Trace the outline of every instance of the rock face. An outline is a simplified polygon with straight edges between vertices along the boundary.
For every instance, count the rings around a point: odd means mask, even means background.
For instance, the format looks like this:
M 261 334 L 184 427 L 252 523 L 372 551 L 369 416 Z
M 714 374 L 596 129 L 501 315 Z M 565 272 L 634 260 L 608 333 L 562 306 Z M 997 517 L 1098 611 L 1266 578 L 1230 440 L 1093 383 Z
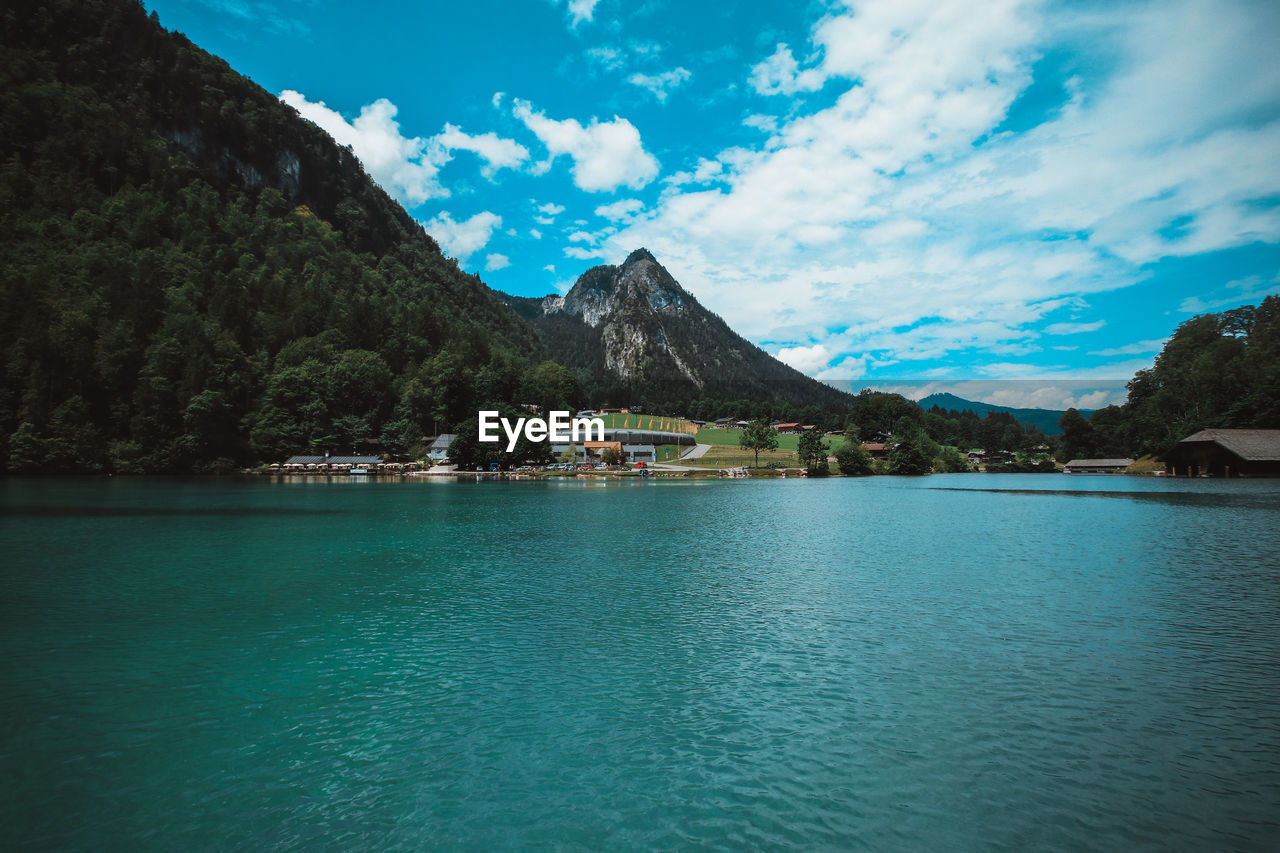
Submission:
M 645 248 L 634 250 L 620 266 L 604 265 L 587 270 L 564 297 L 548 296 L 541 299 L 505 297 L 536 330 L 554 359 L 576 370 L 589 387 L 625 389 L 634 396 L 647 395 L 659 399 L 704 395 L 722 398 L 785 399 L 800 403 L 823 405 L 841 401 L 846 396 L 791 369 L 732 331 L 720 318 L 700 305 Z

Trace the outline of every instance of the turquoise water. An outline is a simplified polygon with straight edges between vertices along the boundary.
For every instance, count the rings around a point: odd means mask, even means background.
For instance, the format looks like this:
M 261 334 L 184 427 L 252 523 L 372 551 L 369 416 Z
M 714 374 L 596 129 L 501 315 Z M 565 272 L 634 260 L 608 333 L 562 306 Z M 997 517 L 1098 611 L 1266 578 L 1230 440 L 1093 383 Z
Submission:
M 952 475 L 948 477 L 620 484 L 299 482 L 248 480 L 0 480 L 0 847 L 85 849 L 782 848 L 897 850 L 1273 849 L 1280 834 L 1280 481 L 1186 481 L 1050 475 Z

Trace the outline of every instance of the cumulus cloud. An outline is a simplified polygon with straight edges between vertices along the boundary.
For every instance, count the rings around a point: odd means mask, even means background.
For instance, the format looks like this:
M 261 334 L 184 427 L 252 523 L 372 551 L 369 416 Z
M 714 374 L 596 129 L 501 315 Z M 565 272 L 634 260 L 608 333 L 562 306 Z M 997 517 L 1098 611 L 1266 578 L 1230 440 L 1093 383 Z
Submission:
M 790 49 L 785 43 L 779 43 L 773 55 L 753 67 L 750 82 L 755 90 L 763 95 L 789 94 L 820 89 L 825 82 L 823 73 L 816 69 L 801 70 Z
M 625 199 L 597 207 L 594 212 L 597 216 L 613 221 L 629 219 L 645 208 L 644 204 L 636 199 Z
M 446 151 L 465 150 L 476 154 L 486 162 L 481 173 L 490 178 L 497 170 L 504 168 L 517 169 L 529 158 L 528 148 L 512 140 L 503 138 L 492 132 L 476 135 L 468 135 L 456 126 L 446 123 L 442 132 L 433 138 L 432 142 Z
M 1011 370 L 1053 368 L 1008 360 L 1041 352 L 1036 337 L 1100 330 L 1103 321 L 1078 321 L 1091 295 L 1142 282 L 1156 261 L 1280 239 L 1280 160 L 1280 65 L 1271 60 L 1280 7 L 1233 2 L 1208 6 L 1186 0 L 1155 6 L 1091 7 L 1087 13 L 1026 0 L 991 0 L 977 16 L 968 3 L 867 0 L 828 15 L 816 24 L 802 64 L 785 44 L 750 72 L 757 92 L 783 95 L 823 88 L 834 96 L 809 110 L 800 102 L 776 121 L 750 119 L 770 136 L 757 146 L 725 149 L 712 159 L 722 168 L 713 185 L 694 183 L 692 171 L 669 184 L 649 213 L 602 242 L 612 258 L 645 244 L 706 304 L 744 334 L 785 348 L 823 346 L 834 356 L 902 361 L 934 370 L 959 357 Z M 1022 110 L 1015 130 L 1007 126 L 1015 103 L 1041 78 L 1061 96 Z M 1187 312 L 1256 292 L 1246 287 L 1183 303 Z M 1086 54 L 1078 69 L 1067 72 L 1043 60 L 1050 51 Z M 1121 370 L 1150 361 L 1099 363 L 1089 370 Z
M 516 99 L 513 115 L 527 126 L 547 149 L 552 162 L 561 155 L 567 155 L 573 162 L 572 173 L 575 186 L 587 192 L 612 191 L 624 186 L 634 189 L 643 188 L 656 177 L 659 167 L 657 160 L 644 149 L 639 132 L 627 119 L 616 116 L 609 122 L 601 122 L 594 117 L 586 127 L 575 119 L 555 120 L 534 109 L 529 102 Z
M 527 148 L 512 140 L 500 138 L 493 132 L 470 136 L 457 126 L 446 123 L 441 133 L 429 138 L 404 136 L 396 119 L 398 108 L 388 99 L 380 99 L 361 108 L 360 114 L 351 122 L 322 102 L 312 102 L 295 90 L 286 90 L 280 94 L 280 99 L 326 131 L 341 145 L 350 146 L 372 177 L 390 193 L 409 205 L 417 205 L 433 198 L 449 198 L 450 192 L 439 180 L 439 169 L 452 159 L 452 151 L 463 150 L 477 154 L 484 162 L 481 173 L 490 179 L 499 168 L 519 168 L 530 156 Z
M 465 260 L 488 243 L 494 231 L 501 226 L 501 217 L 489 211 L 482 211 L 463 221 L 454 221 L 449 212 L 442 212 L 424 225 L 427 231 L 450 255 L 461 260 Z
M 679 87 L 690 80 L 692 76 L 691 72 L 681 66 L 669 71 L 653 74 L 633 73 L 627 79 L 627 83 L 646 89 L 661 103 L 665 102 L 671 90 Z
M 487 271 L 494 271 L 503 269 L 510 266 L 510 259 L 506 256 L 498 253 L 494 253 L 486 256 L 484 268 Z
M 426 139 L 404 137 L 395 118 L 398 108 L 387 99 L 380 99 L 362 108 L 358 117 L 350 122 L 322 102 L 312 102 L 299 92 L 286 90 L 280 94 L 280 99 L 326 131 L 341 145 L 350 146 L 372 176 L 391 193 L 412 204 L 419 204 L 429 199 L 446 197 L 450 194 L 438 181 L 439 163 L 431 160 Z
M 816 344 L 808 346 L 783 347 L 774 355 L 782 362 L 802 372 L 811 374 L 825 368 L 835 355 L 822 344 Z
M 842 359 L 837 363 L 826 369 L 816 373 L 814 377 L 823 380 L 860 378 L 867 372 L 868 361 L 867 357 L 857 357 L 849 356 Z

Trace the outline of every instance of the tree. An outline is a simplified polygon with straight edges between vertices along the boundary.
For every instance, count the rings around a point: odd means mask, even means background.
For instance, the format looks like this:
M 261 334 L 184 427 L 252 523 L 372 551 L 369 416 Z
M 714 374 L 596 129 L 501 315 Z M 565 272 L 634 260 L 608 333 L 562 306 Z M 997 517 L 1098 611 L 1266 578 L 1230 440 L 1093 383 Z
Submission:
M 970 467 L 966 458 L 957 448 L 944 445 L 934 457 L 933 468 L 941 473 L 956 473 L 969 471 Z
M 402 456 L 408 453 L 410 449 L 421 443 L 423 430 L 415 423 L 408 418 L 401 418 L 385 424 L 380 437 L 383 446 L 391 455 Z
M 872 473 L 872 458 L 869 452 L 859 443 L 852 443 L 843 447 L 834 454 L 837 464 L 838 470 L 843 474 L 851 476 L 864 476 Z
M 888 473 L 896 475 L 922 475 L 931 473 L 932 468 L 931 459 L 924 449 L 922 435 L 913 432 L 903 437 L 890 453 L 889 460 Z
M 1088 458 L 1093 456 L 1096 442 L 1093 429 L 1088 420 L 1076 408 L 1068 408 L 1059 420 L 1059 426 L 1063 429 L 1062 444 L 1063 462 L 1078 458 Z
M 45 459 L 45 445 L 34 425 L 28 421 L 23 421 L 10 437 L 9 444 L 8 470 L 17 473 L 28 473 L 38 471 Z
M 602 451 L 601 458 L 604 463 L 611 466 L 622 465 L 626 460 L 625 454 L 620 448 L 612 447 L 607 447 Z
M 758 455 L 761 450 L 775 450 L 779 447 L 778 433 L 766 420 L 758 419 L 751 422 L 739 437 L 739 446 L 743 449 L 753 451 L 755 459 L 754 467 L 759 467 Z
M 816 430 L 803 432 L 798 443 L 798 458 L 809 474 L 825 474 L 829 472 L 828 454 L 830 447 Z

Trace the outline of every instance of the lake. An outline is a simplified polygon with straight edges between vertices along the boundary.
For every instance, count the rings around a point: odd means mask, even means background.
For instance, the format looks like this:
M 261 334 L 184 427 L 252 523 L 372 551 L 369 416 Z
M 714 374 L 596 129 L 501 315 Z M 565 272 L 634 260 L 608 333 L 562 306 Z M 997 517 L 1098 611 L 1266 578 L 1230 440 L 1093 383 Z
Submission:
M 1047 475 L 951 475 L 922 478 L 657 482 L 275 482 L 264 479 L 0 479 L 0 780 L 0 847 L 106 850 L 217 848 L 668 848 L 934 850 L 1272 849 L 1280 831 L 1280 481 L 1217 481 Z

